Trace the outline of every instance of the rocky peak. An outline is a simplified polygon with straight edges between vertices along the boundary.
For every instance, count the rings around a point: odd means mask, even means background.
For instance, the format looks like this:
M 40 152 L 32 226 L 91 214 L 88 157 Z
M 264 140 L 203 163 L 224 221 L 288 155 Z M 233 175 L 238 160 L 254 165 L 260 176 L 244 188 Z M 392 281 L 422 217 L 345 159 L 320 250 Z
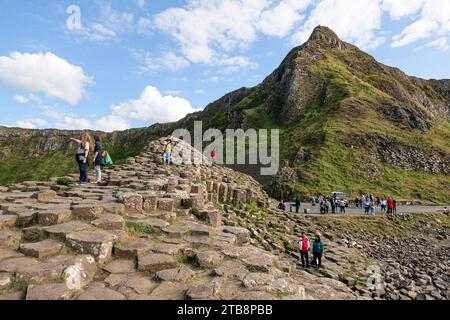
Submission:
M 322 26 L 317 26 L 314 30 L 306 44 L 308 46 L 318 46 L 322 48 L 338 49 L 342 50 L 346 48 L 347 44 L 340 40 L 336 33 L 328 27 Z

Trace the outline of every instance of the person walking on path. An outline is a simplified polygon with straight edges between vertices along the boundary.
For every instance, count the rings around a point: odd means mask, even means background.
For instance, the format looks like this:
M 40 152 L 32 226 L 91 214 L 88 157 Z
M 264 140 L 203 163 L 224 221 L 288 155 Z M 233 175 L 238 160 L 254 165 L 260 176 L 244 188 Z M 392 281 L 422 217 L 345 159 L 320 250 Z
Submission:
M 397 211 L 397 204 L 398 204 L 397 200 L 393 199 L 393 213 L 396 213 Z
M 96 176 L 96 181 L 92 183 L 95 183 L 93 184 L 101 183 L 102 181 L 102 174 L 101 170 L 105 163 L 103 156 L 102 157 L 103 151 L 103 147 L 99 136 L 97 135 L 93 137 L 95 141 L 94 152 L 94 160 L 93 158 L 94 169 Z
M 365 214 L 368 214 L 370 210 L 371 204 L 370 198 L 369 197 L 365 197 L 366 200 L 365 201 L 364 207 L 365 211 Z
M 88 183 L 88 174 L 87 165 L 89 162 L 89 154 L 92 147 L 91 138 L 87 132 L 81 135 L 81 140 L 70 138 L 70 140 L 75 142 L 78 144 L 76 156 L 76 160 L 78 164 L 80 173 L 79 184 L 83 185 Z
M 308 237 L 304 234 L 306 233 L 302 233 L 302 236 L 299 242 L 299 250 L 301 259 L 302 267 L 305 268 L 309 268 L 309 255 L 308 255 L 310 243 Z
M 298 215 L 300 207 L 301 203 L 299 197 L 297 195 L 295 202 L 295 206 L 296 212 Z
M 342 199 L 339 201 L 340 209 L 340 213 L 346 213 L 345 207 L 346 205 L 345 201 Z
M 313 247 L 313 258 L 314 264 L 317 269 L 321 267 L 321 263 L 322 255 L 324 250 L 324 246 L 322 241 L 321 240 L 320 235 L 316 235 L 315 242 L 314 240 Z
M 173 147 L 171 141 L 165 141 L 164 143 L 164 147 L 163 160 L 164 164 L 170 165 L 171 163 L 171 155 Z

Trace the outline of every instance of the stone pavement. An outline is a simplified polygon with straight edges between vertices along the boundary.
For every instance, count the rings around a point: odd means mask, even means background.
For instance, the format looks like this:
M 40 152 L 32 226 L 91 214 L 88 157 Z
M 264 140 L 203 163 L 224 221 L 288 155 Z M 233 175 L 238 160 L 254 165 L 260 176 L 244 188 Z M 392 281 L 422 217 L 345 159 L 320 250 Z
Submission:
M 294 257 L 255 246 L 248 229 L 233 225 L 223 225 L 232 207 L 248 213 L 268 209 L 269 198 L 252 178 L 223 167 L 210 165 L 205 158 L 202 165 L 183 164 L 190 160 L 202 160 L 202 155 L 181 142 L 174 148 L 174 166 L 164 166 L 161 162 L 161 139 L 151 143 L 146 151 L 123 164 L 104 170 L 105 182 L 101 185 L 72 186 L 78 175 L 54 178 L 44 182 L 23 182 L 9 192 L 0 190 L 0 299 L 57 300 L 79 299 L 84 300 L 239 299 L 354 299 L 358 296 L 348 287 L 338 280 L 297 270 Z

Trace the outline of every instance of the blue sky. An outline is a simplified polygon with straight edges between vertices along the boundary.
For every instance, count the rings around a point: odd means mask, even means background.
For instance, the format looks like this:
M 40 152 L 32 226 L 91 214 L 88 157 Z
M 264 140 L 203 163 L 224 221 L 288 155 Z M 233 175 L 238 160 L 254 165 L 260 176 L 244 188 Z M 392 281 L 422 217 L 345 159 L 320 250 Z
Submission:
M 37 128 L 96 129 L 108 131 L 147 126 L 157 122 L 176 121 L 187 113 L 202 109 L 209 103 L 240 87 L 257 85 L 276 68 L 291 49 L 305 41 L 317 24 L 330 26 L 344 40 L 355 44 L 376 57 L 381 62 L 400 68 L 409 74 L 425 78 L 450 78 L 450 0 L 440 0 L 207 0 L 166 1 L 158 0 L 30 1 L 0 0 L 0 125 Z

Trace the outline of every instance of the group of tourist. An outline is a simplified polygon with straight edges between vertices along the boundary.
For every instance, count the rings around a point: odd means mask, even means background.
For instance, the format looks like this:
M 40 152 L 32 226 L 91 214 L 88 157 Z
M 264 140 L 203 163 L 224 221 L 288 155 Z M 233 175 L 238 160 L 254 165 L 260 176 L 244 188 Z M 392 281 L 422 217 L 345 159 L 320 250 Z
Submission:
M 72 138 L 69 140 L 76 142 L 78 145 L 76 155 L 76 161 L 79 168 L 80 176 L 78 185 L 83 185 L 88 184 L 88 166 L 90 162 L 90 156 L 92 152 L 93 154 L 92 163 L 94 168 L 96 179 L 90 183 L 97 184 L 102 182 L 102 168 L 105 164 L 105 155 L 101 141 L 99 136 L 97 135 L 94 136 L 94 144 L 90 135 L 86 133 L 81 135 L 81 140 Z
M 348 205 L 345 199 L 341 199 L 333 197 L 327 197 L 323 195 L 318 196 L 318 201 L 320 208 L 320 213 L 323 214 L 328 214 L 331 208 L 331 213 L 346 213 L 346 208 Z M 316 204 L 316 199 L 314 196 L 312 199 L 312 205 L 315 206 Z
M 312 248 L 313 258 L 310 264 L 309 260 L 310 242 L 308 238 L 305 233 L 302 233 L 301 239 L 298 242 L 298 247 L 300 256 L 300 260 L 303 268 L 309 268 L 311 264 L 316 268 L 321 268 L 322 255 L 324 251 L 324 246 L 319 234 L 316 235 Z
M 376 208 L 380 208 L 381 213 L 393 214 L 397 212 L 398 201 L 391 197 L 386 198 L 382 197 L 376 197 L 372 194 L 364 194 L 354 200 L 355 207 L 363 209 L 365 214 L 375 214 Z M 312 197 L 311 205 L 314 207 L 318 204 L 319 206 L 320 214 L 327 214 L 331 212 L 333 214 L 345 214 L 350 202 L 345 199 L 341 199 L 336 197 L 327 197 L 323 195 L 316 197 Z M 299 213 L 301 202 L 297 196 L 293 203 L 289 203 L 291 213 L 295 207 L 295 213 Z M 277 207 L 278 210 L 286 211 L 287 206 L 284 200 L 281 200 Z
M 78 165 L 80 175 L 79 182 L 75 185 L 85 185 L 89 183 L 88 178 L 88 167 L 90 163 L 91 155 L 92 153 L 93 155 L 92 163 L 94 168 L 96 179 L 90 183 L 97 184 L 102 183 L 102 167 L 106 165 L 105 158 L 110 158 L 107 152 L 103 150 L 103 148 L 100 137 L 96 134 L 93 140 L 88 133 L 83 133 L 80 139 L 70 138 L 69 139 L 77 144 L 76 161 Z M 172 161 L 172 152 L 177 143 L 170 140 L 163 141 L 162 152 L 163 165 L 171 165 Z M 211 153 L 212 162 L 214 163 L 217 155 L 216 149 L 214 148 Z M 113 163 L 111 161 L 107 163 Z
M 375 210 L 377 206 L 380 207 L 380 212 L 390 214 L 396 213 L 398 201 L 391 197 L 387 198 L 374 197 L 374 194 L 367 194 L 355 199 L 355 203 L 356 207 L 364 208 L 364 212 L 367 214 L 375 214 Z

